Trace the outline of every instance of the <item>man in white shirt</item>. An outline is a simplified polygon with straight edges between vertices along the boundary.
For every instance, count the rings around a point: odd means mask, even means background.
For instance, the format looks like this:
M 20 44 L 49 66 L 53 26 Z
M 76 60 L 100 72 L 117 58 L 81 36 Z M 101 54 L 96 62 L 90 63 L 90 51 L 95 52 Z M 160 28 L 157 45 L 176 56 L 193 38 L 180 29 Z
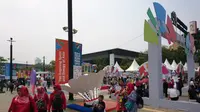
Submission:
M 177 101 L 179 98 L 179 94 L 180 94 L 178 90 L 174 88 L 170 88 L 168 89 L 168 93 L 169 99 L 171 99 L 173 101 Z

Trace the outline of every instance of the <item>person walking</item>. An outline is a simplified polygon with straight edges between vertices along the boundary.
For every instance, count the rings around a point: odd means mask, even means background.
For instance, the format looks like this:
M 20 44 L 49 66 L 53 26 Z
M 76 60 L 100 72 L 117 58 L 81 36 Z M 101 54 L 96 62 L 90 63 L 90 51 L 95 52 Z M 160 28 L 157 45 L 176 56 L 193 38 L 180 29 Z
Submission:
M 34 99 L 30 96 L 28 91 L 27 87 L 26 87 L 22 85 L 20 86 L 18 86 L 17 91 L 18 95 L 13 98 L 10 106 L 8 112 L 38 112 L 37 109 Z
M 35 94 L 34 99 L 35 100 L 38 111 L 39 112 L 47 112 L 47 108 L 49 103 L 49 98 L 47 93 L 46 93 L 44 88 L 42 87 L 38 87 L 37 90 L 37 94 Z
M 9 87 L 11 94 L 12 94 L 14 87 L 14 86 L 13 82 L 11 82 L 9 83 Z
M 53 112 L 64 112 L 62 111 L 66 109 L 66 98 L 64 92 L 62 90 L 60 85 L 56 85 L 55 84 L 53 93 L 51 93 L 50 98 L 48 110 L 48 112 L 50 112 L 51 109 L 52 111 Z

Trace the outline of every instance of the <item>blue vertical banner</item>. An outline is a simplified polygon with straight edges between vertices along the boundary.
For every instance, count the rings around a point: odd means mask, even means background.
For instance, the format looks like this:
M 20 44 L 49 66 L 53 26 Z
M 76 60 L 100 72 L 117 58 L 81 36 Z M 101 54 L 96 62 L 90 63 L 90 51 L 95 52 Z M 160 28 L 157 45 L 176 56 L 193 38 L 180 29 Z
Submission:
M 5 77 L 6 79 L 10 79 L 10 63 L 6 63 L 5 66 Z M 12 77 L 13 79 L 17 79 L 16 72 L 15 67 L 16 69 L 16 64 L 13 64 L 13 72 Z
M 82 75 L 82 44 L 78 43 L 75 43 L 74 41 L 73 46 L 73 78 L 77 78 Z

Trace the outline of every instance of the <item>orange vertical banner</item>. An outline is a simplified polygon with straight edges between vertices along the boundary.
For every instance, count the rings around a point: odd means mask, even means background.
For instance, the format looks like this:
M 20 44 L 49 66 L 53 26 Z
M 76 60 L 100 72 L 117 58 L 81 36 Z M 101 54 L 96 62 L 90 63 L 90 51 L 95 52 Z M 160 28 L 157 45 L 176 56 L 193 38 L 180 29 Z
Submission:
M 55 67 L 55 83 L 58 84 L 64 84 L 68 82 L 69 78 L 69 63 L 68 59 L 69 61 L 68 48 L 68 41 L 66 40 L 56 39 L 56 52 Z

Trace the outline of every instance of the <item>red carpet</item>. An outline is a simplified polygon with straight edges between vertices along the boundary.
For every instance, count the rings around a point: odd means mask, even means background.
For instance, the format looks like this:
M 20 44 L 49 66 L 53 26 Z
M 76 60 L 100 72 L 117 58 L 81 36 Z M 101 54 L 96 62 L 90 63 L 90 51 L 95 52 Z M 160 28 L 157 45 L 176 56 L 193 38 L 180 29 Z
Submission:
M 103 85 L 105 86 L 101 86 L 100 90 L 108 90 L 110 87 L 110 85 Z

